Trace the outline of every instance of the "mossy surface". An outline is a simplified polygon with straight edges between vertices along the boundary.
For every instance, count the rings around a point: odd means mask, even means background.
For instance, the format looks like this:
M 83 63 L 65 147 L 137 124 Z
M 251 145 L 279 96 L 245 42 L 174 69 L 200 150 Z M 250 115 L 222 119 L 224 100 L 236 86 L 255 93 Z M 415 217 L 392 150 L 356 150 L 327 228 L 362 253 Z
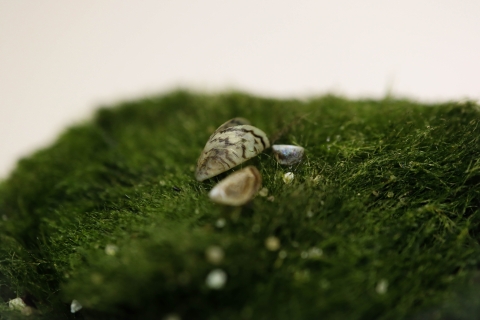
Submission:
M 100 110 L 92 121 L 69 129 L 50 147 L 22 160 L 11 176 L 0 184 L 0 293 L 4 301 L 25 295 L 37 307 L 30 318 L 61 319 L 157 319 L 174 314 L 184 319 L 450 319 L 473 319 L 480 314 L 478 296 L 480 292 L 477 270 L 480 264 L 479 228 L 480 216 L 480 111 L 473 103 L 427 105 L 396 99 L 354 101 L 328 96 L 302 101 L 259 98 L 240 93 L 206 95 L 177 91 L 165 95 L 131 102 Z M 305 162 L 290 168 L 278 165 L 269 150 L 244 164 L 257 166 L 263 176 L 263 185 L 270 191 L 267 197 L 257 196 L 250 204 L 240 208 L 223 207 L 210 202 L 206 193 L 226 174 L 198 183 L 193 176 L 196 161 L 209 136 L 218 125 L 236 116 L 247 118 L 279 143 L 298 144 L 306 148 Z M 204 282 L 209 272 L 219 267 L 228 275 L 226 285 L 218 291 L 210 288 Z M 226 255 L 216 266 L 206 259 L 205 251 L 212 246 L 220 246 Z M 22 318 L 19 312 L 10 310 L 3 304 L 0 313 L 6 319 Z M 269 250 L 264 243 L 272 235 L 280 241 L 280 250 Z M 78 300 L 84 308 L 74 315 L 69 312 L 72 299 Z M 293 183 L 285 184 L 281 178 L 288 170 L 296 174 Z M 106 254 L 105 248 L 119 248 L 114 254 Z

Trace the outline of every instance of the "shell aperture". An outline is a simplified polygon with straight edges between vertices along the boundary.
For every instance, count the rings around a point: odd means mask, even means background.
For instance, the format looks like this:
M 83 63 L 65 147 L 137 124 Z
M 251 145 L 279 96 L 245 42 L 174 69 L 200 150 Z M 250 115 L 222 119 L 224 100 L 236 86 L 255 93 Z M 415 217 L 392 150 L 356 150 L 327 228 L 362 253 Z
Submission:
M 218 183 L 209 193 L 210 199 L 214 202 L 226 205 L 236 206 L 240 206 L 251 200 L 261 187 L 262 179 L 260 172 L 253 166 L 248 166 L 230 175 Z

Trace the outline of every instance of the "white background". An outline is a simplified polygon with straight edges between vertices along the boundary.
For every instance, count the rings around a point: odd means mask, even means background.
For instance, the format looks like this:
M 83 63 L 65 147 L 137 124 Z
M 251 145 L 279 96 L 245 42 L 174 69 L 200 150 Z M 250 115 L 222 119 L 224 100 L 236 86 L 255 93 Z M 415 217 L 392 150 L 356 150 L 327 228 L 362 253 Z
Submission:
M 178 86 L 211 91 L 235 88 L 258 94 L 281 97 L 290 96 L 302 97 L 330 92 L 352 97 L 382 97 L 387 93 L 429 102 L 468 98 L 476 100 L 480 99 L 480 0 L 401 0 L 272 1 L 254 0 L 229 1 L 197 0 L 145 0 L 141 1 L 97 0 L 66 1 L 62 0 L 0 0 L 0 177 L 5 177 L 13 167 L 16 159 L 50 143 L 68 125 L 88 118 L 98 105 L 165 91 Z

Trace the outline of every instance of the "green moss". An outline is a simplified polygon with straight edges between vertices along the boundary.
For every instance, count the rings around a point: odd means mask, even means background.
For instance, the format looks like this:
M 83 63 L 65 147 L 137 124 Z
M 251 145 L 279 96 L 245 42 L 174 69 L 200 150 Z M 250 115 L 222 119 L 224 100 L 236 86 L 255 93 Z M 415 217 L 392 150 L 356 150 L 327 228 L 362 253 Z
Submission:
M 173 313 L 187 319 L 353 319 L 445 318 L 473 319 L 480 311 L 476 297 L 480 292 L 477 271 L 480 261 L 479 231 L 480 214 L 479 109 L 473 103 L 426 105 L 395 99 L 354 101 L 328 96 L 305 101 L 265 99 L 238 93 L 203 95 L 179 91 L 162 96 L 125 103 L 114 108 L 100 109 L 93 121 L 70 129 L 52 146 L 20 161 L 12 175 L 0 185 L 0 279 L 2 300 L 28 295 L 37 306 L 36 317 L 49 319 L 66 317 L 154 319 Z M 235 116 L 245 117 L 271 136 L 278 136 L 277 143 L 296 143 L 306 148 L 306 159 L 301 165 L 290 168 L 280 167 L 268 151 L 247 163 L 258 167 L 274 200 L 257 196 L 250 205 L 237 209 L 218 206 L 208 201 L 207 192 L 222 176 L 200 184 L 192 176 L 196 161 L 209 135 L 219 124 Z M 206 274 L 218 267 L 227 272 L 227 284 L 220 290 L 209 289 L 205 283 Z M 205 250 L 212 245 L 223 247 L 225 258 L 219 265 L 212 265 L 205 257 Z M 265 247 L 265 238 L 276 236 L 281 242 L 280 254 Z M 75 315 L 70 314 L 69 305 L 74 298 L 85 307 Z M 285 185 L 281 177 L 287 170 L 295 173 L 294 183 Z M 4 304 L 0 311 L 7 318 L 16 318 L 20 313 L 8 311 Z M 119 247 L 115 256 L 104 253 L 107 244 Z M 220 218 L 227 222 L 221 229 L 216 223 Z

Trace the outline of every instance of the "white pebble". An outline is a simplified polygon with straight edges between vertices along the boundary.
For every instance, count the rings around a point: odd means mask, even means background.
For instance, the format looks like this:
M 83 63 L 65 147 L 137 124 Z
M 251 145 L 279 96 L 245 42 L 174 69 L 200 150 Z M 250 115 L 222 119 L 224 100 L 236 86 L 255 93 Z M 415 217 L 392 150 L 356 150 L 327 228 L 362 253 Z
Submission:
M 219 269 L 214 269 L 208 274 L 206 279 L 206 283 L 209 288 L 217 290 L 223 288 L 225 285 L 227 280 L 227 276 L 225 272 L 223 270 Z
M 284 183 L 286 184 L 290 184 L 294 179 L 294 174 L 292 172 L 288 172 L 284 174 L 283 179 Z
M 72 300 L 70 308 L 71 308 L 71 313 L 75 313 L 82 309 L 83 307 L 80 303 L 80 302 L 74 299 L 75 300 Z

